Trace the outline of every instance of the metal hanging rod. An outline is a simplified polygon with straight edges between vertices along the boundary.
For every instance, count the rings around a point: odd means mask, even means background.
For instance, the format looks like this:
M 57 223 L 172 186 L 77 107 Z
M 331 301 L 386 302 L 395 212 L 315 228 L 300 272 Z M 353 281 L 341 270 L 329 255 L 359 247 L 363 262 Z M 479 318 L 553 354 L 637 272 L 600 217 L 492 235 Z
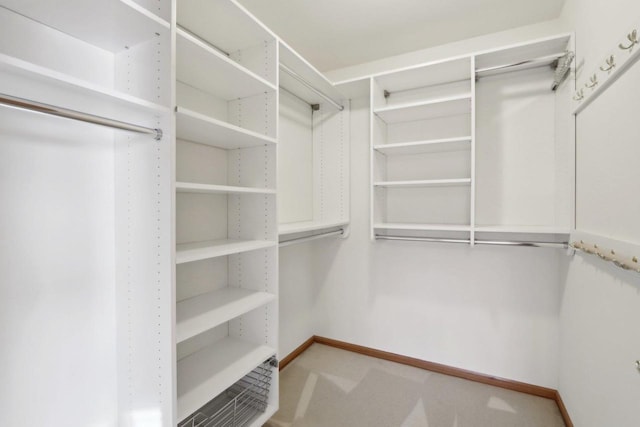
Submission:
M 89 114 L 34 101 L 5 94 L 0 94 L 0 104 L 15 108 L 64 118 L 93 124 L 138 133 L 152 135 L 155 140 L 161 140 L 163 135 L 162 130 L 140 126 L 99 116 Z
M 319 108 L 319 104 L 311 104 L 306 100 L 284 87 L 285 86 L 280 85 L 279 88 L 283 91 L 289 94 L 304 103 L 309 105 L 313 112 L 314 111 L 318 111 L 320 107 Z
M 193 32 L 179 24 L 177 24 L 176 27 L 186 33 L 195 38 L 204 44 L 212 48 L 222 54 L 228 57 L 232 56 L 231 55 L 230 53 L 205 39 L 201 37 L 197 34 Z
M 496 241 L 475 239 L 474 243 L 478 245 L 514 246 L 527 247 L 539 247 L 562 248 L 568 248 L 568 242 L 545 242 L 523 241 Z M 469 244 L 471 243 L 470 239 L 433 238 L 427 237 L 417 237 L 395 236 L 376 235 L 375 239 L 386 240 L 411 241 L 427 242 L 446 243 Z
M 567 52 L 562 52 L 555 54 L 537 58 L 506 64 L 478 69 L 476 71 L 476 75 L 491 72 L 504 70 L 515 67 L 532 68 L 550 65 L 555 61 L 561 58 L 567 54 Z
M 285 247 L 294 244 L 306 242 L 328 237 L 340 235 L 344 235 L 344 229 L 339 229 L 341 230 L 327 232 L 304 237 L 296 238 L 284 241 L 279 243 L 279 247 Z
M 313 92 L 324 99 L 335 107 L 340 111 L 344 111 L 344 106 L 340 104 L 327 95 L 323 92 L 317 89 L 311 84 L 298 74 L 285 65 L 281 63 L 279 65 L 280 69 L 288 74 L 306 87 Z

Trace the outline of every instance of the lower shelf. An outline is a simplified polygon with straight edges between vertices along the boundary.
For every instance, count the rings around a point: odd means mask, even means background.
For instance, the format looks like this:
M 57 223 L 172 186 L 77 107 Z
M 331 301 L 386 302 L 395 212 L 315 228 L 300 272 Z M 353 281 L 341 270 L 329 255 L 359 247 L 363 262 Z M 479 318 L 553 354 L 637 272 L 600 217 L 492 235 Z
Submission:
M 235 338 L 228 337 L 208 347 L 186 357 L 177 362 L 177 418 L 181 421 L 199 409 L 213 398 L 219 395 L 263 362 L 276 354 L 276 350 L 267 346 L 249 343 Z
M 273 294 L 234 287 L 228 287 L 191 298 L 177 303 L 176 318 L 176 342 L 180 343 L 199 334 L 272 301 L 276 298 Z
M 432 224 L 410 223 L 374 223 L 374 228 L 378 230 L 404 230 L 427 231 L 450 231 L 469 232 L 472 228 L 468 225 L 446 224 Z

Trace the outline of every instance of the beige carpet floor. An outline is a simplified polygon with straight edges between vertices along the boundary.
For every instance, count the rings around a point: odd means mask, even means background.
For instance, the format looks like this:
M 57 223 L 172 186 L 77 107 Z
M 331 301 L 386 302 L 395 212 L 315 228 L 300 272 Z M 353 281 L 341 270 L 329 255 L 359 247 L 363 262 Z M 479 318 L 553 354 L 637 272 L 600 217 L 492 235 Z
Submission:
M 280 372 L 280 409 L 265 426 L 272 427 L 565 427 L 555 401 L 423 370 L 322 345 L 316 343 Z

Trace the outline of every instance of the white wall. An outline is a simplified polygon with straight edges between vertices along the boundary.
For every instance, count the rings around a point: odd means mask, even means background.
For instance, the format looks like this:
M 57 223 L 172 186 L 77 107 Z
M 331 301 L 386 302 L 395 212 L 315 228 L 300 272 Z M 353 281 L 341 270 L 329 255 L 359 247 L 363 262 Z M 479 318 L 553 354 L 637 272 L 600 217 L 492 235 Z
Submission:
M 318 296 L 318 282 L 313 273 L 314 245 L 311 243 L 286 246 L 280 249 L 279 258 L 280 269 L 279 274 L 279 358 L 285 357 L 305 341 L 315 334 L 313 310 Z
M 640 377 L 632 363 L 640 357 L 640 341 L 636 326 L 640 324 L 640 279 L 637 274 L 632 274 L 593 258 L 577 255 L 572 258 L 569 266 L 561 304 L 561 346 L 559 390 L 575 425 L 580 427 L 621 426 L 640 426 L 638 406 L 640 399 Z M 567 26 L 575 27 L 577 43 L 577 61 L 583 74 L 592 71 L 640 17 L 640 3 L 636 0 L 618 0 L 611 2 L 596 0 L 567 0 L 562 17 Z M 606 92 L 620 92 L 617 86 L 624 85 L 623 93 L 640 93 L 639 73 L 640 63 L 627 72 L 633 76 L 624 76 Z M 592 109 L 602 107 L 601 102 L 611 102 L 607 93 L 585 109 L 577 119 L 577 148 L 581 147 L 580 136 L 588 114 L 593 120 Z M 591 206 L 591 215 L 606 215 L 610 210 L 626 206 L 621 194 L 618 206 Z M 628 97 L 617 95 L 619 99 L 615 103 L 621 109 L 637 104 L 637 96 Z M 578 170 L 589 171 L 589 165 L 578 163 Z M 578 220 L 587 213 L 577 210 Z M 616 141 L 615 135 L 611 135 L 611 141 Z M 637 168 L 635 175 L 638 181 Z
M 561 269 L 559 251 L 546 249 L 476 247 L 406 242 L 372 242 L 369 238 L 369 210 L 368 192 L 362 190 L 369 186 L 369 166 L 368 103 L 364 98 L 352 101 L 351 134 L 352 224 L 350 237 L 345 240 L 329 240 L 316 242 L 314 278 L 321 283 L 315 301 L 316 334 L 353 343 L 489 374 L 549 387 L 557 387 L 558 324 Z

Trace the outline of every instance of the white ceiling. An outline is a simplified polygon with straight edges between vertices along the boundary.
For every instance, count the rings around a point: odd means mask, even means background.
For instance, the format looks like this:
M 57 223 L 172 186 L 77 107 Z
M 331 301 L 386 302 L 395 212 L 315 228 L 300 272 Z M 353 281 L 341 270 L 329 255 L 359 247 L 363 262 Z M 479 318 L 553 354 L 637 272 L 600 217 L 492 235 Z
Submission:
M 249 10 L 284 40 L 320 70 L 327 71 L 455 41 L 557 18 L 560 13 L 565 0 L 313 0 L 238 0 Z

